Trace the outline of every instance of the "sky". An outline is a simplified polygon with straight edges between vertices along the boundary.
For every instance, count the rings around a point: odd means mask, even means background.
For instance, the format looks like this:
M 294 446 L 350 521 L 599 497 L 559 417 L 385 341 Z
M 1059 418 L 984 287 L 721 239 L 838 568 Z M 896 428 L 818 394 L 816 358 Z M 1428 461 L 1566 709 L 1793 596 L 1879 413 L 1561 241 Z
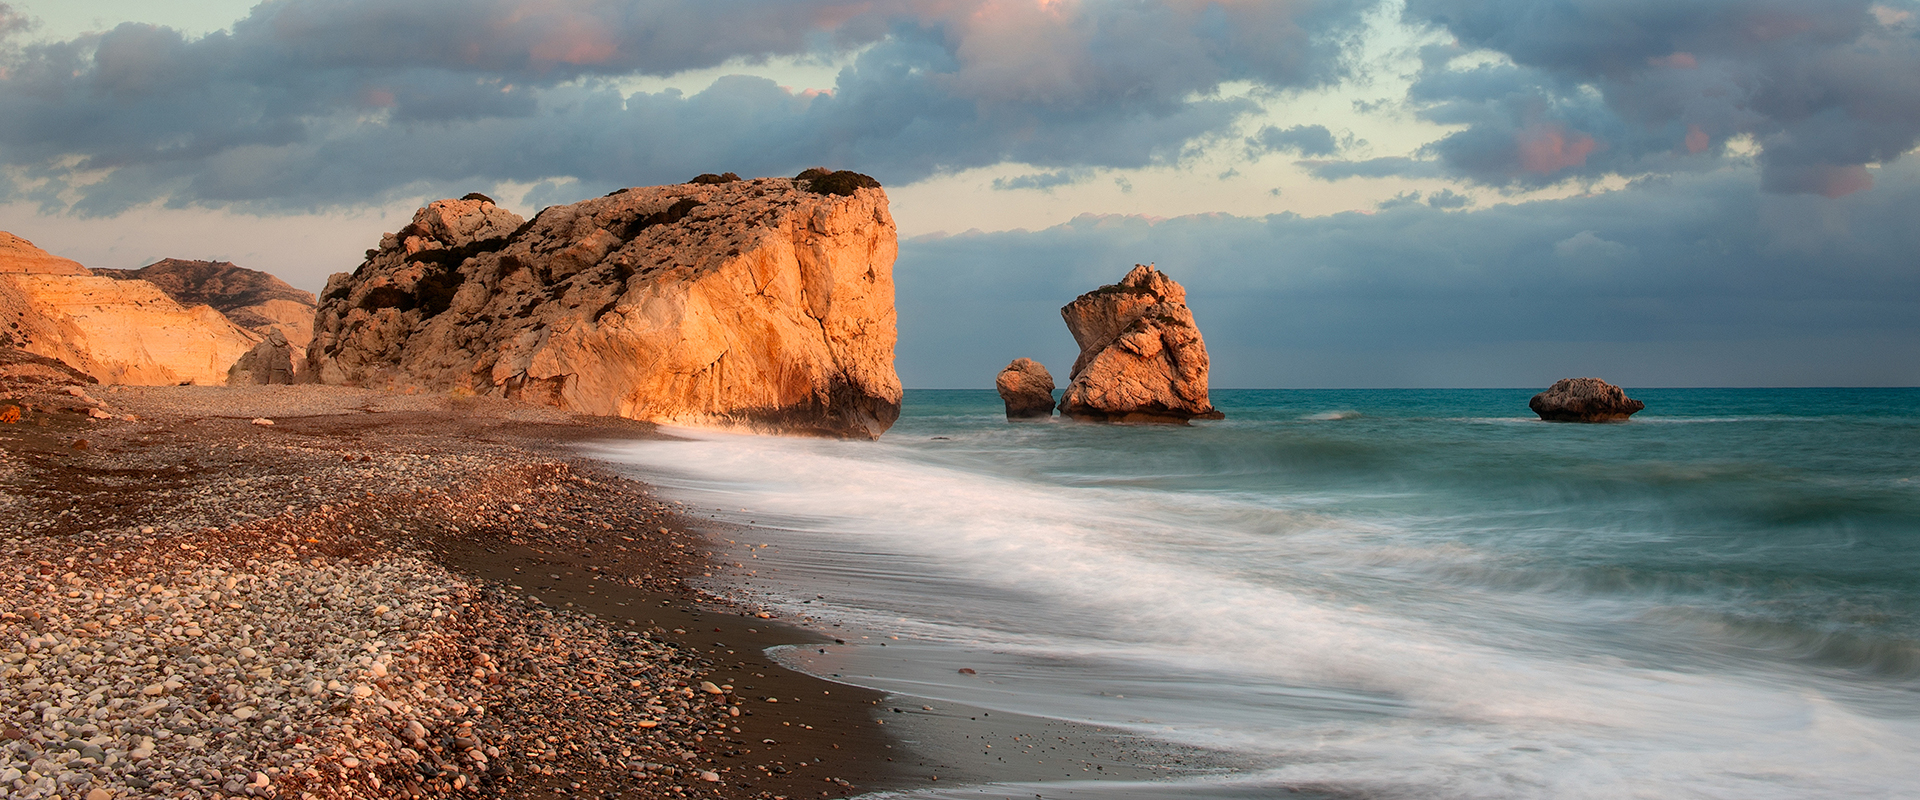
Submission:
M 1075 352 L 1057 308 L 1145 262 L 1186 284 L 1221 387 L 1543 386 L 1561 377 L 1594 374 L 1625 386 L 1918 385 L 1920 365 L 1920 6 L 1912 0 L 733 0 L 268 0 L 8 0 L 0 5 L 0 227 L 94 267 L 137 267 L 165 257 L 231 260 L 315 290 L 428 200 L 482 190 L 523 215 L 627 186 L 675 183 L 704 172 L 789 176 L 812 166 L 861 170 L 886 185 L 900 230 L 898 371 L 910 388 L 984 388 L 1011 358 L 1038 357 L 1062 382 Z

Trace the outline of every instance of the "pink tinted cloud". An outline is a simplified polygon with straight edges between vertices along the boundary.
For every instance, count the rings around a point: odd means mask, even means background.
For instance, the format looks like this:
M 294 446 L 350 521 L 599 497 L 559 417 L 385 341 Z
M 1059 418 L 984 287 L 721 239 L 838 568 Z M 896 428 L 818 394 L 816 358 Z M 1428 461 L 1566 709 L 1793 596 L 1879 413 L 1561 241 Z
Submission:
M 1530 172 L 1549 174 L 1566 168 L 1584 165 L 1588 155 L 1598 148 L 1598 142 L 1588 135 L 1575 131 L 1570 133 L 1562 124 L 1534 124 L 1515 134 L 1522 168 Z
M 1688 52 L 1675 52 L 1667 56 L 1648 59 L 1648 63 L 1653 66 L 1677 69 L 1696 69 L 1698 65 L 1697 57 Z
M 575 18 L 566 20 L 530 46 L 529 55 L 536 62 L 582 65 L 604 64 L 613 61 L 620 53 L 619 45 L 605 29 L 586 19 Z
M 1684 141 L 1687 152 L 1697 154 L 1707 149 L 1711 142 L 1710 136 L 1697 124 L 1689 125 Z
M 1836 198 L 1874 187 L 1874 178 L 1863 165 L 1840 165 L 1821 168 L 1815 178 L 1815 191 L 1829 198 Z

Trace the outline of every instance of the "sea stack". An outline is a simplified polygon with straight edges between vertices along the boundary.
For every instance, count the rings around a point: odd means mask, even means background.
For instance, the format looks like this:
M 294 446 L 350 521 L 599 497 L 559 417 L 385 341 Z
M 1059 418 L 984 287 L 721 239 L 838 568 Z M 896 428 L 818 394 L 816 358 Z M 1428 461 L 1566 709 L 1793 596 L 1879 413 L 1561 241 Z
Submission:
M 1054 408 L 1053 392 L 1055 387 L 1053 378 L 1043 365 L 1029 358 L 1017 358 L 998 374 L 995 385 L 1005 405 L 1008 420 L 1051 419 Z
M 1192 419 L 1221 419 L 1224 415 L 1211 406 L 1208 396 L 1209 358 L 1201 335 L 1185 302 L 1185 289 L 1151 265 L 1136 265 L 1120 282 L 1088 292 L 1061 309 L 1062 316 L 1081 349 L 1059 407 L 1063 414 L 1081 421 L 1174 423 L 1183 424 Z
M 854 438 L 876 438 L 898 418 L 902 390 L 893 365 L 896 325 L 892 271 L 898 245 L 886 195 L 874 180 L 856 173 L 810 170 L 793 179 L 730 180 L 721 175 L 686 184 L 620 190 L 601 198 L 546 209 L 526 221 L 477 194 L 428 204 L 401 232 L 386 235 L 354 273 L 333 275 L 322 295 L 306 370 L 313 380 L 379 388 L 502 396 L 581 412 L 663 422 Z
M 1625 422 L 1632 414 L 1644 409 L 1644 403 L 1626 397 L 1622 389 L 1597 378 L 1585 377 L 1559 380 L 1548 389 L 1532 398 L 1528 406 L 1543 420 L 1562 422 Z

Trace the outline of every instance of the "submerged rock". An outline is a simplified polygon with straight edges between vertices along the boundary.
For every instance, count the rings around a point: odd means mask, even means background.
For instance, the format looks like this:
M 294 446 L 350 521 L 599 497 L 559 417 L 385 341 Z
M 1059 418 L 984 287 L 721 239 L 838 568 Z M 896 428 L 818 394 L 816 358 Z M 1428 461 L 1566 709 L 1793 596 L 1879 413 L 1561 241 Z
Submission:
M 1053 392 L 1055 387 L 1053 378 L 1043 365 L 1029 358 L 1017 358 L 997 375 L 996 387 L 1005 404 L 1008 419 L 1051 418 L 1054 408 Z
M 902 390 L 893 366 L 896 326 L 892 269 L 898 245 L 884 190 L 843 180 L 823 190 L 818 179 L 760 179 L 625 189 L 608 196 L 544 210 L 527 222 L 480 196 L 433 202 L 398 234 L 388 234 L 353 275 L 334 275 L 322 295 L 307 371 L 317 381 L 383 388 L 465 392 L 501 396 L 582 412 L 664 422 L 861 438 L 879 437 L 898 417 Z
M 1078 420 L 1120 422 L 1160 422 L 1183 423 L 1194 418 L 1219 419 L 1225 416 L 1211 406 L 1208 396 L 1209 358 L 1201 335 L 1185 302 L 1185 289 L 1150 265 L 1136 265 L 1120 282 L 1088 292 L 1063 308 L 1061 314 L 1081 349 L 1059 407 L 1062 413 Z
M 1543 420 L 1570 422 L 1612 422 L 1625 421 L 1633 414 L 1645 408 L 1642 402 L 1627 398 L 1620 388 L 1597 378 L 1584 377 L 1559 380 L 1548 389 L 1532 398 L 1528 406 Z

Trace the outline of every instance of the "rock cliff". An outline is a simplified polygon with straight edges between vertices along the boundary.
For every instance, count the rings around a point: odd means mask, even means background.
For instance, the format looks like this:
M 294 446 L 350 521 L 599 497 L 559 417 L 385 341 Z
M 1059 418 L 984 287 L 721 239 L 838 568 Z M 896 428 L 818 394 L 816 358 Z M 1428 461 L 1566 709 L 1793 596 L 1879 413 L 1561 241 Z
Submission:
M 305 347 L 311 339 L 316 296 L 296 288 L 270 274 L 221 261 L 197 261 L 168 258 L 136 270 L 94 269 L 93 273 L 104 277 L 144 280 L 158 287 L 183 306 L 208 305 L 221 312 L 234 323 L 264 337 L 271 331 L 279 331 L 292 347 L 294 360 L 303 360 Z
M 1005 405 L 1007 417 L 1013 419 L 1051 418 L 1054 408 L 1053 392 L 1055 388 L 1054 380 L 1044 366 L 1029 358 L 1018 358 L 1012 362 L 997 376 L 996 387 Z
M 1532 398 L 1528 406 L 1543 420 L 1577 422 L 1613 422 L 1626 421 L 1632 414 L 1645 409 L 1644 403 L 1627 398 L 1622 389 L 1597 378 L 1586 377 L 1559 380 L 1548 389 Z
M 63 362 L 105 383 L 163 385 L 189 382 L 206 385 L 224 384 L 228 368 L 260 338 L 234 324 L 210 306 L 183 307 L 151 283 L 95 276 L 77 263 L 48 254 L 23 239 L 0 232 L 0 343 Z
M 1059 407 L 1062 413 L 1078 420 L 1120 422 L 1185 422 L 1194 418 L 1217 419 L 1225 416 L 1211 406 L 1208 395 L 1209 360 L 1204 342 L 1185 301 L 1185 289 L 1150 265 L 1137 265 L 1119 282 L 1084 294 L 1063 308 L 1061 314 L 1081 349 Z
M 810 172 L 797 179 L 727 180 L 623 190 L 598 199 L 546 209 L 527 222 L 479 195 L 430 203 L 403 231 L 385 236 L 355 273 L 334 275 L 323 292 L 306 371 L 321 382 L 506 396 L 583 412 L 664 422 L 863 438 L 878 437 L 898 418 L 901 389 L 892 364 L 896 333 L 892 268 L 898 244 L 885 193 L 864 175 Z

